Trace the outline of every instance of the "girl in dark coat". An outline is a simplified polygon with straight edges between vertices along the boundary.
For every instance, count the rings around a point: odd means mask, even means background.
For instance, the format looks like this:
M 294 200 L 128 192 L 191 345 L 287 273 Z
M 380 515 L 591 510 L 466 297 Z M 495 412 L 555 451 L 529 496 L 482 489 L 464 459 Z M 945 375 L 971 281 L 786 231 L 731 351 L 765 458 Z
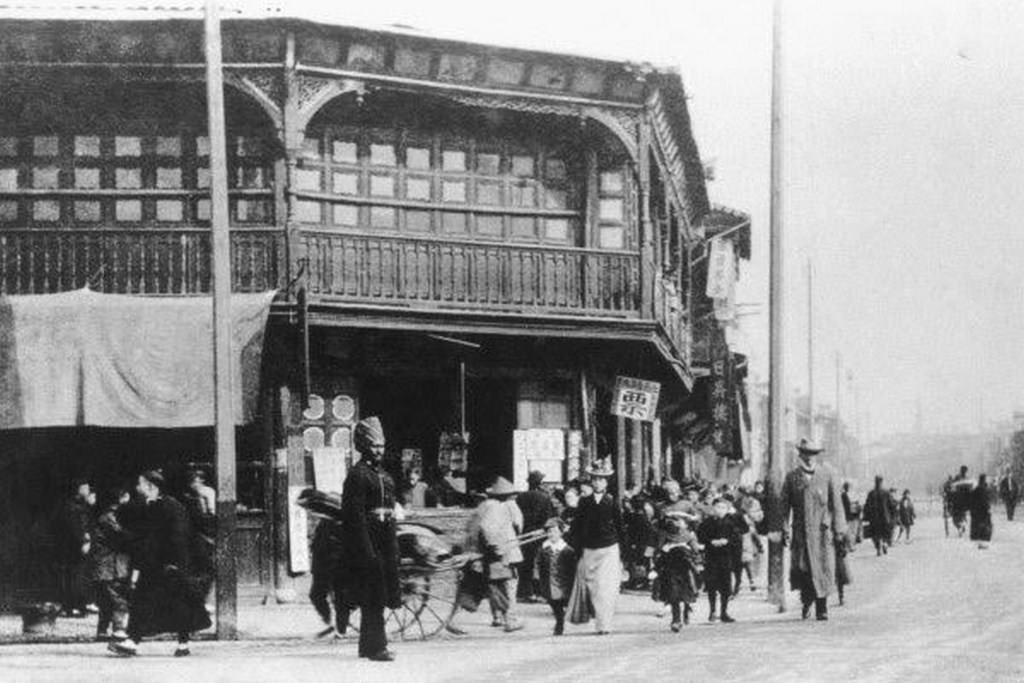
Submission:
M 206 629 L 212 624 L 205 608 L 201 586 L 191 573 L 193 546 L 188 512 L 176 499 L 161 494 L 164 483 L 163 475 L 155 470 L 139 475 L 136 490 L 143 500 L 143 507 L 135 511 L 136 528 L 132 530 L 138 537 L 136 550 L 133 554 L 133 577 L 139 576 L 132 595 L 127 639 L 110 643 L 108 650 L 123 656 L 136 655 L 138 642 L 144 637 L 168 632 L 177 634 L 176 658 L 189 655 L 190 632 Z
M 652 593 L 653 598 L 670 606 L 672 614 L 671 631 L 678 632 L 684 623 L 688 624 L 692 604 L 698 599 L 702 580 L 702 564 L 699 546 L 695 534 L 689 530 L 684 520 L 677 517 L 668 517 L 662 522 L 663 534 L 654 559 L 654 571 L 656 575 Z
M 728 613 L 729 598 L 732 593 L 732 584 L 734 555 L 733 548 L 741 542 L 741 537 L 746 525 L 741 528 L 738 522 L 728 514 L 733 507 L 732 503 L 724 498 L 718 497 L 713 504 L 714 515 L 701 522 L 697 532 L 699 542 L 704 546 L 705 562 L 705 585 L 708 593 L 709 609 L 709 621 L 716 621 L 716 597 L 721 601 L 721 614 L 720 619 L 724 624 L 735 621 Z
M 970 513 L 970 539 L 977 542 L 980 549 L 988 548 L 988 543 L 991 539 L 993 528 L 992 526 L 990 492 L 985 474 L 981 474 L 977 484 L 971 492 L 968 500 Z

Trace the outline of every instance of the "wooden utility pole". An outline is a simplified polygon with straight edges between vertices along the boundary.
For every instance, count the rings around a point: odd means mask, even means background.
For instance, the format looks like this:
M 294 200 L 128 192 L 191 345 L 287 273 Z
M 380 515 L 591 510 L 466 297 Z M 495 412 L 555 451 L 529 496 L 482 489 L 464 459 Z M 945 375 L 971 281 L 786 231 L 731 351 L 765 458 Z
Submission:
M 236 463 L 234 406 L 232 380 L 232 320 L 230 306 L 231 285 L 228 186 L 220 21 L 217 0 L 207 0 L 205 10 L 205 41 L 207 88 L 208 130 L 210 150 L 213 299 L 213 324 L 217 495 L 216 566 L 216 632 L 219 639 L 232 640 L 237 638 L 237 588 L 235 555 L 233 544 L 236 526 Z
M 769 383 L 769 465 L 768 488 L 770 508 L 773 515 L 777 515 L 784 467 L 784 418 L 786 397 L 784 383 L 784 353 L 783 338 L 784 326 L 783 229 L 782 176 L 783 170 L 782 115 L 781 30 L 781 0 L 775 0 L 773 4 L 772 31 L 771 148 L 770 191 L 770 323 L 769 358 L 770 362 Z M 768 599 L 778 606 L 780 612 L 785 610 L 784 569 L 784 547 L 781 541 L 769 540 L 768 587 Z
M 815 404 L 814 381 L 814 357 L 813 338 L 814 334 L 813 319 L 813 262 L 808 258 L 807 265 L 807 312 L 808 316 L 807 339 L 808 391 L 808 414 L 809 424 L 807 436 L 810 440 L 815 440 Z
M 841 414 L 841 375 L 842 377 L 841 356 L 838 350 L 835 354 L 835 409 L 833 458 L 843 472 L 845 465 L 842 460 L 841 451 L 842 437 Z

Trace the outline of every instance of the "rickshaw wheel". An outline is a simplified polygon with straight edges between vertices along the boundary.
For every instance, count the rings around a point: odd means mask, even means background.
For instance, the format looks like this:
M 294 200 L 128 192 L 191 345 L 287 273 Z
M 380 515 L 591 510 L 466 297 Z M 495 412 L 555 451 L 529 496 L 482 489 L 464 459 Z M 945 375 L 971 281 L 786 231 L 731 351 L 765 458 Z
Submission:
M 402 594 L 402 606 L 387 611 L 385 617 L 385 627 L 392 639 L 421 640 L 433 637 L 442 631 L 449 623 L 456 609 L 456 594 L 459 571 L 454 567 L 424 567 L 402 566 L 400 570 L 400 586 Z

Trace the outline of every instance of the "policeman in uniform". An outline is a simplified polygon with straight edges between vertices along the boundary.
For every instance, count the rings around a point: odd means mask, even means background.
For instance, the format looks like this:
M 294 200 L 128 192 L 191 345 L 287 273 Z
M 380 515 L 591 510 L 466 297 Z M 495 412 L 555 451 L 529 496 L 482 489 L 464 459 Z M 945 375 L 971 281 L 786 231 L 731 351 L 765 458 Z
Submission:
M 381 465 L 386 440 L 378 417 L 367 417 L 358 423 L 354 432 L 355 447 L 361 458 L 347 474 L 343 489 L 341 517 L 343 523 L 341 549 L 342 584 L 349 600 L 359 606 L 361 612 L 359 656 L 374 661 L 393 661 L 395 655 L 388 649 L 384 625 L 384 608 L 398 608 L 401 604 L 398 576 L 399 557 L 394 514 L 396 498 L 394 481 Z

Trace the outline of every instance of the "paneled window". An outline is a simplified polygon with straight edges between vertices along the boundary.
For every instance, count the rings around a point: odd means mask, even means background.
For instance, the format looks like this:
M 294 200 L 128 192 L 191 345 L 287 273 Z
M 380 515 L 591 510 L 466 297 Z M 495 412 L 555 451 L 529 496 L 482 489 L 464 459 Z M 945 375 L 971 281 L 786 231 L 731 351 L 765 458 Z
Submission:
M 628 247 L 627 240 L 626 189 L 624 169 L 620 168 L 602 168 L 598 177 L 598 224 L 597 247 L 604 249 L 624 249 Z
M 208 194 L 210 185 L 208 138 L 181 131 L 94 133 L 78 129 L 67 134 L 18 135 L 0 134 L 0 201 L 6 209 L 1 222 L 8 226 L 22 220 L 28 228 L 36 224 L 47 227 L 100 224 L 105 221 L 120 224 L 202 224 L 210 220 Z M 232 220 L 249 224 L 271 224 L 274 220 L 272 147 L 259 134 L 231 135 L 228 146 Z
M 499 139 L 478 139 L 395 129 L 363 129 L 329 126 L 307 137 L 293 177 L 292 189 L 296 192 L 294 216 L 298 221 L 326 227 L 433 234 L 569 244 L 576 244 L 582 219 L 583 173 L 579 158 L 543 147 L 530 148 Z M 316 202 L 322 207 L 318 212 L 311 207 Z

